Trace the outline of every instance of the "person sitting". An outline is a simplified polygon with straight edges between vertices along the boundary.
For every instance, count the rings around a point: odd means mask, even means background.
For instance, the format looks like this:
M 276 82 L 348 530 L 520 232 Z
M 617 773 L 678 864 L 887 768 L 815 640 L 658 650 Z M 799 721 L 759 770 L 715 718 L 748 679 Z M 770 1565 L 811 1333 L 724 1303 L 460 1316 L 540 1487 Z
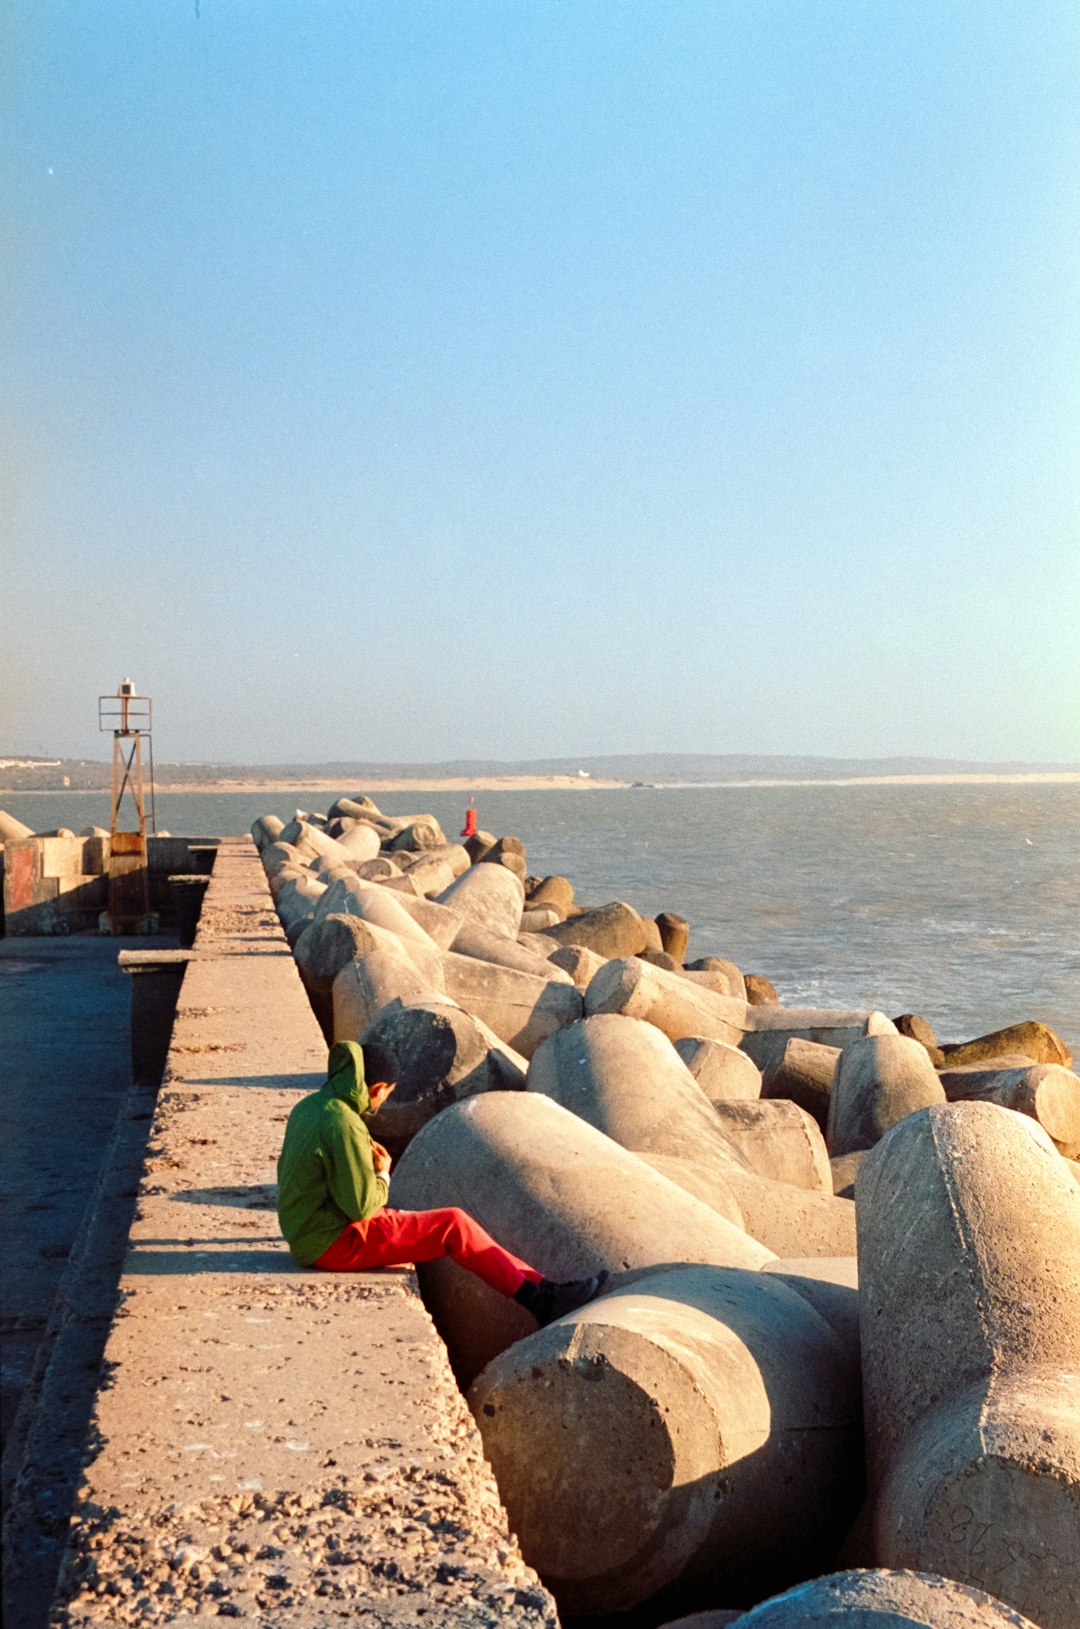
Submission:
M 289 1116 L 278 1166 L 278 1217 L 281 1231 L 296 1262 L 326 1271 L 349 1272 L 425 1262 L 447 1256 L 526 1308 L 541 1327 L 601 1294 L 610 1276 L 605 1272 L 572 1282 L 551 1280 L 498 1244 L 474 1219 L 457 1206 L 415 1212 L 388 1207 L 391 1160 L 385 1148 L 372 1138 L 362 1116 L 375 1113 L 394 1089 L 399 1071 L 393 1052 L 382 1043 L 335 1042 L 329 1053 L 327 1082 L 295 1105 Z

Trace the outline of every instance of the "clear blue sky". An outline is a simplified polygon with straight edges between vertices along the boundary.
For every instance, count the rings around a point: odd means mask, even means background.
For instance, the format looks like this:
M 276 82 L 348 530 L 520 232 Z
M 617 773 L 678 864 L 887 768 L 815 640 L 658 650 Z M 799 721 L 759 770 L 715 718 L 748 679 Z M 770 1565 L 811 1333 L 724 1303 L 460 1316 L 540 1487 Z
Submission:
M 95 699 L 128 672 L 155 699 L 158 758 L 232 760 L 503 758 L 648 750 L 1080 760 L 1080 7 L 1067 0 L 198 0 L 8 0 L 1 98 L 5 203 L 1 750 L 104 757 Z

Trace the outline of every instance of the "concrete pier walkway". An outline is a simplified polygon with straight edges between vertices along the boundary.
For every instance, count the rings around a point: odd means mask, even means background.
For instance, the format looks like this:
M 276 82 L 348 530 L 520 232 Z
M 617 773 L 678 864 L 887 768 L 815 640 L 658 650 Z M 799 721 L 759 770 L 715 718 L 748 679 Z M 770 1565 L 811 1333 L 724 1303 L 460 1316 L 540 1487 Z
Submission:
M 332 1625 L 554 1625 L 554 1605 L 516 1549 L 477 1435 L 409 1270 L 337 1277 L 299 1270 L 276 1234 L 273 1181 L 284 1122 L 295 1100 L 324 1077 L 325 1047 L 299 981 L 250 841 L 222 842 L 180 996 L 164 1083 L 159 1095 L 89 1445 L 54 1608 L 54 1622 L 66 1629 L 94 1623 L 216 1625 L 225 1617 L 272 1629 L 318 1629 Z

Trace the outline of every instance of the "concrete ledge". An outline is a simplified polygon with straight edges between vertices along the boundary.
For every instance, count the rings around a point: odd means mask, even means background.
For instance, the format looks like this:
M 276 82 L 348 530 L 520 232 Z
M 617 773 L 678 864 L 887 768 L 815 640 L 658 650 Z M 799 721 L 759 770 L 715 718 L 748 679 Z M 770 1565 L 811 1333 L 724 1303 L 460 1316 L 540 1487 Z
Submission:
M 53 1622 L 68 1629 L 92 1623 L 217 1625 L 224 1616 L 272 1629 L 308 1629 L 350 1621 L 371 1625 L 554 1625 L 552 1600 L 519 1557 L 476 1431 L 409 1271 L 334 1277 L 296 1269 L 276 1233 L 274 1170 L 285 1118 L 296 1099 L 323 1079 L 326 1050 L 271 904 L 254 846 L 246 839 L 221 844 L 180 997 L 105 1363 L 106 1382 L 97 1399 L 85 1470 L 62 1569 Z

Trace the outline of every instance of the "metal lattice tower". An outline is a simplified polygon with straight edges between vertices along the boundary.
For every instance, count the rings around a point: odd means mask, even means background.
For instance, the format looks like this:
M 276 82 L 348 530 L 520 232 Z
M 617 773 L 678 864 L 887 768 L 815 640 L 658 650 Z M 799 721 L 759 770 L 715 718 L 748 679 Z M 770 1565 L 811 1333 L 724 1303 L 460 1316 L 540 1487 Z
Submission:
M 156 829 L 153 776 L 152 698 L 137 695 L 132 680 L 124 678 L 115 695 L 99 696 L 99 729 L 113 733 L 112 786 L 109 875 L 108 929 L 114 934 L 136 934 L 154 931 L 150 908 L 147 839 L 147 779 L 149 788 L 149 829 Z M 149 777 L 144 778 L 143 740 L 147 743 L 146 765 Z

